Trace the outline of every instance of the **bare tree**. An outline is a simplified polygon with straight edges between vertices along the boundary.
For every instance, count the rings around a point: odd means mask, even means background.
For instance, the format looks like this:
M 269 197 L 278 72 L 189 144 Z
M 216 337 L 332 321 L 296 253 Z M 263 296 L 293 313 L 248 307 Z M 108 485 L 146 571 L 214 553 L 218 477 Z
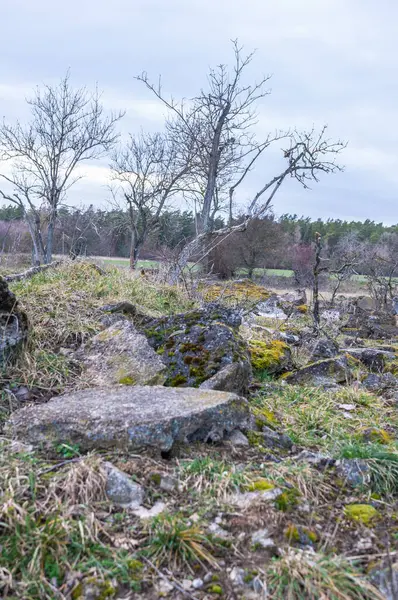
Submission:
M 343 283 L 348 281 L 355 275 L 357 275 L 364 256 L 364 246 L 359 239 L 356 233 L 352 232 L 340 239 L 333 251 L 331 258 L 329 269 L 332 292 L 330 303 L 333 307 L 336 296 L 340 289 Z
M 160 83 L 152 84 L 145 72 L 138 77 L 167 108 L 169 113 L 165 128 L 178 145 L 194 153 L 195 160 L 186 180 L 186 193 L 193 198 L 198 211 L 197 237 L 186 246 L 180 255 L 179 266 L 172 279 L 175 281 L 191 256 L 208 244 L 208 235 L 224 235 L 233 230 L 243 230 L 250 219 L 264 215 L 282 184 L 290 175 L 306 188 L 311 182 L 317 181 L 320 173 L 330 173 L 340 169 L 336 162 L 336 156 L 345 145 L 341 142 L 333 143 L 326 139 L 324 127 L 320 132 L 276 131 L 271 133 L 262 140 L 257 140 L 254 130 L 257 122 L 257 104 L 270 93 L 267 87 L 269 76 L 261 78 L 258 83 L 246 84 L 244 80 L 254 53 L 244 56 L 242 47 L 233 41 L 234 62 L 231 70 L 225 64 L 210 70 L 208 78 L 208 90 L 202 90 L 199 95 L 188 101 L 177 102 L 164 96 Z M 287 142 L 282 156 L 287 163 L 279 174 L 270 177 L 250 201 L 246 221 L 232 227 L 235 193 L 266 149 L 283 139 Z M 229 226 L 221 230 L 211 231 L 212 216 L 221 209 L 229 210 Z
M 167 203 L 180 189 L 181 181 L 188 171 L 190 164 L 189 156 L 185 154 L 181 155 L 176 144 L 163 134 L 141 134 L 135 136 L 131 135 L 128 143 L 114 153 L 111 165 L 111 179 L 118 183 L 119 189 L 114 190 L 114 202 L 119 205 L 119 199 L 122 198 L 124 206 L 127 210 L 128 224 L 131 233 L 130 256 L 130 269 L 134 268 L 138 259 L 140 251 L 149 234 L 158 226 L 159 218 Z
M 53 239 L 58 210 L 68 191 L 80 177 L 76 173 L 76 168 L 81 162 L 99 158 L 113 147 L 118 137 L 115 131 L 115 123 L 122 117 L 123 113 L 105 115 L 98 90 L 90 93 L 84 88 L 75 90 L 71 87 L 68 72 L 56 87 L 46 86 L 42 89 L 37 88 L 34 96 L 27 101 L 31 109 L 31 122 L 25 126 L 18 121 L 13 125 L 3 122 L 0 128 L 0 160 L 11 162 L 12 174 L 8 174 L 3 170 L 0 176 L 11 191 L 0 190 L 1 197 L 21 207 L 32 238 L 34 253 L 34 260 L 38 265 L 41 261 L 48 263 L 52 261 Z M 43 209 L 47 211 L 46 237 L 43 233 Z

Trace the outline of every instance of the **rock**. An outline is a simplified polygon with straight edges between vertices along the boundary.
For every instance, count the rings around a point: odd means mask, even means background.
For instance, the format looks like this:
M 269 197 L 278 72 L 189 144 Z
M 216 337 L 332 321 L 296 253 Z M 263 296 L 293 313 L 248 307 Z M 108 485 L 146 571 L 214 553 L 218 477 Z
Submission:
M 246 345 L 238 332 L 241 321 L 240 315 L 237 311 L 214 304 L 209 304 L 205 308 L 181 314 L 148 321 L 141 329 L 154 349 L 162 358 L 167 370 L 166 386 L 177 387 L 199 387 L 202 383 L 204 388 L 231 391 L 241 394 L 247 393 L 251 375 L 251 367 Z
M 369 482 L 370 476 L 370 470 L 366 460 L 360 459 L 342 459 L 335 462 L 337 475 L 347 483 L 353 487 L 362 487 L 364 484 Z
M 9 449 L 12 453 L 19 454 L 31 454 L 34 450 L 33 446 L 30 444 L 26 444 L 22 442 L 16 440 L 12 440 L 10 444 Z
M 263 426 L 261 434 L 262 434 L 262 443 L 267 447 L 272 448 L 276 448 L 291 449 L 293 445 L 292 440 L 285 434 L 276 432 L 267 426 Z
M 342 351 L 359 360 L 370 370 L 377 373 L 381 373 L 384 369 L 386 363 L 395 360 L 396 356 L 394 352 L 373 348 L 355 348 L 351 347 Z
M 372 373 L 367 376 L 362 382 L 363 387 L 370 392 L 381 394 L 385 393 L 385 392 L 397 389 L 398 385 L 398 381 L 396 377 L 391 373 L 378 374 Z
M 290 384 L 294 384 L 314 386 L 332 386 L 336 384 L 346 383 L 350 381 L 352 376 L 347 360 L 344 356 L 326 359 L 313 363 L 309 364 L 298 370 L 284 377 L 284 381 Z
M 192 581 L 192 587 L 195 589 L 200 589 L 203 587 L 204 583 L 203 579 L 197 578 Z
M 160 480 L 159 487 L 162 490 L 166 492 L 171 493 L 177 490 L 178 490 L 179 484 L 178 479 L 170 475 L 162 475 Z
M 256 308 L 256 312 L 259 316 L 264 317 L 271 319 L 286 319 L 287 315 L 282 309 L 278 307 L 278 296 L 271 296 L 268 300 L 259 303 Z
M 214 522 L 212 523 L 211 523 L 207 529 L 208 533 L 209 533 L 217 538 L 224 540 L 228 540 L 232 537 L 230 533 L 221 527 L 218 523 Z
M 242 360 L 228 365 L 199 386 L 200 389 L 205 389 L 241 393 L 245 393 L 247 390 L 249 380 L 250 381 L 252 373 L 250 363 Z
M 322 321 L 324 321 L 327 326 L 331 326 L 335 323 L 339 322 L 341 318 L 341 314 L 339 310 L 333 310 L 329 309 L 321 312 L 320 317 Z
M 245 577 L 245 571 L 243 568 L 237 567 L 233 567 L 230 572 L 229 574 L 229 578 L 233 586 L 240 587 L 238 586 L 243 586 L 245 583 L 244 579 Z
M 32 394 L 30 390 L 25 386 L 20 386 L 17 388 L 12 390 L 13 395 L 14 395 L 19 402 L 27 402 L 32 399 Z
M 269 531 L 266 529 L 262 529 L 253 533 L 251 537 L 251 544 L 254 546 L 260 546 L 263 548 L 275 548 L 275 543 L 272 538 L 269 537 Z
M 291 346 L 299 346 L 301 342 L 300 336 L 292 332 L 287 331 L 283 332 L 282 331 L 278 331 L 275 335 L 276 339 L 279 339 L 287 344 Z
M 156 586 L 160 597 L 169 595 L 174 589 L 174 585 L 169 581 L 165 579 L 160 579 L 157 584 Z
M 261 340 L 253 339 L 249 341 L 249 347 L 252 367 L 257 371 L 263 371 L 270 375 L 278 375 L 283 373 L 292 369 L 293 364 L 292 361 L 291 350 L 287 344 L 278 340 L 272 340 L 268 342 Z
M 228 441 L 234 446 L 242 446 L 246 447 L 250 446 L 248 438 L 239 430 L 235 430 L 231 432 L 227 438 L 227 442 Z
M 326 338 L 322 338 L 317 341 L 312 353 L 311 360 L 314 362 L 323 359 L 336 357 L 339 353 L 339 348 L 337 343 L 333 340 Z
M 249 421 L 248 401 L 231 393 L 187 388 L 176 389 L 159 386 L 118 386 L 113 388 L 95 388 L 62 395 L 51 400 L 47 403 L 23 408 L 14 412 L 6 426 L 8 434 L 23 441 L 48 447 L 56 443 L 77 444 L 81 450 L 114 448 L 135 449 L 150 447 L 169 452 L 175 442 L 212 441 L 222 439 L 224 435 L 240 427 L 244 427 Z
M 394 563 L 394 564 L 375 568 L 371 570 L 370 575 L 371 583 L 376 586 L 386 600 L 397 600 L 398 588 L 398 563 Z
M 242 509 L 246 509 L 255 503 L 259 502 L 259 501 L 263 502 L 274 501 L 277 497 L 281 495 L 282 491 L 280 488 L 275 488 L 264 491 L 258 491 L 237 493 L 230 496 L 226 499 L 226 503 L 237 507 Z
M 116 384 L 133 385 L 155 385 L 162 384 L 166 378 L 165 372 L 166 368 L 160 357 L 149 345 L 144 335 L 140 334 L 132 323 L 128 321 L 119 321 L 92 338 L 75 353 L 75 358 L 85 366 L 85 376 L 95 386 L 112 386 Z
M 141 505 L 144 500 L 145 495 L 143 487 L 136 483 L 132 482 L 129 476 L 121 471 L 109 462 L 103 463 L 107 474 L 106 489 L 106 495 L 113 503 L 124 508 L 136 508 Z
M 4 278 L 0 277 L 0 369 L 4 369 L 8 364 L 14 360 L 23 346 L 27 339 L 28 333 L 28 322 L 26 314 L 20 310 L 15 296 L 9 289 L 7 283 Z
M 164 502 L 159 501 L 154 504 L 152 508 L 150 509 L 140 506 L 133 510 L 132 511 L 133 514 L 143 520 L 152 519 L 157 516 L 161 514 L 166 510 L 167 506 Z
M 112 314 L 116 313 L 120 313 L 127 314 L 133 316 L 137 315 L 137 309 L 135 305 L 128 301 L 121 301 L 121 302 L 105 305 L 99 309 L 102 311 L 107 312 Z
M 335 460 L 329 456 L 316 452 L 306 451 L 308 450 L 304 450 L 294 457 L 296 461 L 306 462 L 317 467 L 326 467 L 335 465 Z

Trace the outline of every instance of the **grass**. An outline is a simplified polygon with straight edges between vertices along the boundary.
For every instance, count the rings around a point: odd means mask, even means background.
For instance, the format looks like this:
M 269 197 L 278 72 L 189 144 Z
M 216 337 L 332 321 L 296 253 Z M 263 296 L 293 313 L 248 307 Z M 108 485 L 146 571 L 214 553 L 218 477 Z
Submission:
M 384 498 L 394 497 L 398 495 L 398 452 L 391 451 L 378 444 L 364 444 L 353 441 L 350 443 L 342 446 L 338 454 L 339 458 L 363 460 L 367 466 L 369 471 L 369 481 L 368 485 L 371 492 L 379 495 Z M 363 482 L 364 487 L 367 482 Z
M 9 371 L 8 383 L 34 388 L 44 396 L 59 394 L 76 381 L 79 373 L 79 366 L 62 349 L 77 348 L 80 344 L 103 328 L 100 321 L 104 314 L 98 309 L 106 304 L 123 300 L 127 300 L 135 304 L 144 312 L 154 316 L 181 311 L 192 307 L 192 302 L 183 291 L 178 288 L 148 281 L 142 278 L 137 274 L 115 268 L 108 269 L 106 275 L 101 275 L 89 262 L 74 262 L 38 274 L 27 280 L 11 283 L 10 288 L 16 295 L 22 308 L 27 312 L 31 331 L 27 350 L 14 368 Z M 1 404 L 0 409 L 4 419 L 8 412 L 8 403 L 10 399 L 8 394 Z
M 317 388 L 287 385 L 282 386 L 270 395 L 260 393 L 252 402 L 254 409 L 271 412 L 275 414 L 283 429 L 297 445 L 301 446 L 327 450 L 332 452 L 342 444 L 361 436 L 361 432 L 368 428 L 387 429 L 398 426 L 397 416 L 394 408 L 387 405 L 381 398 L 359 391 L 351 390 L 348 397 L 347 392 L 343 391 L 339 393 L 323 391 Z M 348 415 L 343 409 L 339 408 L 339 404 L 345 404 L 349 398 L 356 408 Z
M 283 557 L 272 562 L 267 571 L 267 582 L 269 589 L 269 599 L 274 600 L 383 600 L 383 596 L 369 583 L 365 581 L 355 569 L 344 559 L 306 551 L 289 549 Z
M 179 475 L 181 479 L 184 490 L 192 492 L 199 495 L 208 495 L 220 500 L 226 498 L 227 494 L 239 491 L 250 483 L 250 475 L 235 465 L 224 461 L 209 457 L 196 458 L 191 461 L 181 462 L 179 469 Z
M 142 555 L 150 559 L 159 567 L 166 566 L 174 571 L 182 566 L 186 566 L 192 574 L 193 573 L 192 566 L 196 563 L 202 564 L 205 563 L 211 567 L 218 567 L 218 563 L 212 554 L 213 543 L 200 527 L 191 525 L 184 519 L 178 516 L 162 515 L 153 519 L 149 527 L 148 537 L 142 551 Z

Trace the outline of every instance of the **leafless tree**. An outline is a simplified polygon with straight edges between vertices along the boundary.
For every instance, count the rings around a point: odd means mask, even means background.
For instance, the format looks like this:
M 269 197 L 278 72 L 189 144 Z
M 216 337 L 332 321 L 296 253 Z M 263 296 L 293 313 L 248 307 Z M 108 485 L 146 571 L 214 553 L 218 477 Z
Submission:
M 379 309 L 384 311 L 397 294 L 398 268 L 398 234 L 394 233 L 386 234 L 382 236 L 377 244 L 368 244 L 366 249 L 363 254 L 363 261 L 368 287 L 371 294 L 374 298 Z
M 225 235 L 233 229 L 242 230 L 250 219 L 264 215 L 282 184 L 288 177 L 293 177 L 306 188 L 319 177 L 320 173 L 330 173 L 340 169 L 336 162 L 337 155 L 345 145 L 341 142 L 334 143 L 325 138 L 326 127 L 319 132 L 275 131 L 261 140 L 257 139 L 254 131 L 257 121 L 257 104 L 271 92 L 267 87 L 270 77 L 265 75 L 258 83 L 247 84 L 244 80 L 254 53 L 245 56 L 238 42 L 233 41 L 234 62 L 231 70 L 225 64 L 210 70 L 208 78 L 208 89 L 190 100 L 178 102 L 165 97 L 160 83 L 152 84 L 145 72 L 137 78 L 167 107 L 169 114 L 166 124 L 167 132 L 179 145 L 195 155 L 195 160 L 186 180 L 186 193 L 193 198 L 198 211 L 198 223 L 196 239 L 189 243 L 181 254 L 178 268 L 172 280 L 176 280 L 192 254 L 196 253 L 207 244 L 209 235 Z M 236 192 L 266 149 L 284 139 L 283 159 L 287 162 L 277 175 L 269 177 L 267 181 L 251 199 L 246 220 L 237 226 L 232 225 L 234 203 Z M 221 230 L 212 231 L 212 216 L 221 209 L 229 210 L 229 226 Z
M 354 232 L 346 235 L 338 242 L 332 253 L 329 266 L 330 280 L 332 291 L 330 303 L 333 307 L 336 296 L 344 282 L 349 281 L 353 276 L 358 274 L 364 257 L 364 246 L 359 239 L 356 233 Z
M 115 124 L 122 117 L 123 113 L 105 115 L 98 90 L 91 93 L 84 88 L 74 90 L 70 85 L 69 72 L 56 87 L 46 86 L 42 89 L 37 88 L 33 98 L 27 100 L 31 110 L 31 121 L 25 126 L 18 121 L 14 124 L 2 123 L 0 127 L 0 159 L 4 166 L 0 174 L 5 186 L 0 192 L 2 198 L 20 206 L 22 210 L 32 238 L 34 253 L 34 262 L 38 264 L 42 261 L 48 264 L 52 259 L 53 239 L 58 210 L 68 191 L 80 177 L 76 173 L 76 167 L 82 162 L 99 158 L 113 147 L 118 137 L 115 131 Z M 43 209 L 47 212 L 46 237 L 43 233 Z M 7 160 L 11 165 L 11 175 L 4 167 Z
M 177 144 L 165 134 L 158 133 L 152 134 L 142 133 L 135 136 L 131 135 L 128 143 L 113 154 L 111 166 L 111 179 L 118 184 L 118 188 L 113 190 L 114 203 L 119 206 L 121 197 L 128 214 L 128 225 L 131 233 L 130 256 L 130 269 L 134 268 L 138 259 L 140 251 L 149 234 L 157 227 L 160 215 L 170 199 L 180 190 L 181 180 L 187 173 L 190 167 L 190 160 L 189 155 L 180 153 Z

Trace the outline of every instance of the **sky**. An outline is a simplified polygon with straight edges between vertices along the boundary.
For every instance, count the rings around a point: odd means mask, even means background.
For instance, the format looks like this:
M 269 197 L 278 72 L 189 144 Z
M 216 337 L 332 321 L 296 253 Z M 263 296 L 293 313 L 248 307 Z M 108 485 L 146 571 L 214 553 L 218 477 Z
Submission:
M 271 74 L 271 92 L 259 105 L 258 137 L 278 128 L 296 127 L 301 129 L 328 124 L 328 137 L 349 143 L 340 160 L 345 172 L 325 176 L 308 191 L 288 181 L 275 198 L 274 209 L 276 214 L 289 213 L 313 217 L 384 221 L 387 225 L 398 222 L 397 206 L 398 186 L 398 145 L 396 141 L 398 125 L 398 37 L 396 33 L 398 6 L 396 0 L 218 0 L 73 0 L 65 2 L 50 0 L 2 0 L 2 18 L 0 64 L 0 115 L 10 122 L 28 119 L 26 100 L 38 84 L 55 84 L 70 68 L 72 85 L 92 88 L 98 83 L 106 110 L 127 110 L 118 127 L 122 134 L 162 129 L 164 109 L 134 77 L 145 70 L 154 81 L 161 74 L 164 92 L 179 98 L 194 97 L 205 84 L 209 66 L 232 62 L 231 39 L 238 39 L 248 52 L 257 49 L 246 78 L 249 83 L 265 74 Z M 107 160 L 82 166 L 79 173 L 85 176 L 69 191 L 68 202 L 75 205 L 90 204 L 103 207 L 109 197 Z M 244 206 L 259 188 L 274 175 L 279 154 L 271 154 L 264 158 L 239 192 L 238 200 Z

